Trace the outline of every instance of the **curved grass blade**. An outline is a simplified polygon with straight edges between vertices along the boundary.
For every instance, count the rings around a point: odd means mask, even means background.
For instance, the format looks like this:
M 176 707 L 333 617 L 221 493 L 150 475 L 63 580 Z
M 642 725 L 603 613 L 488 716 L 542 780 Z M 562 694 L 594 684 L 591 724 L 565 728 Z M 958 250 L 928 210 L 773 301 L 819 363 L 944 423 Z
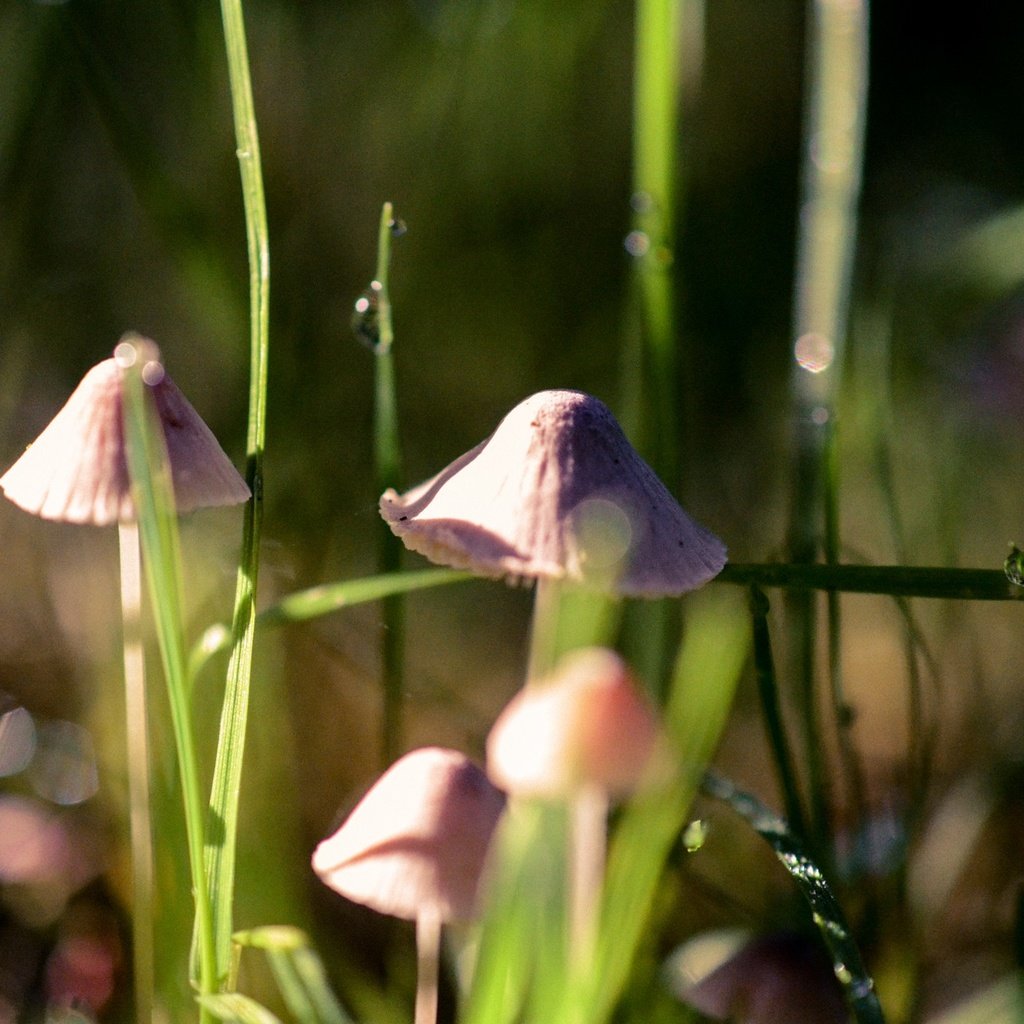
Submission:
M 277 1016 L 261 1004 L 251 998 L 239 993 L 224 993 L 200 997 L 200 1004 L 218 1020 L 234 1024 L 284 1024 Z
M 874 989 L 874 983 L 867 971 L 841 909 L 822 872 L 804 852 L 800 843 L 783 820 L 753 796 L 736 788 L 732 782 L 709 770 L 704 776 L 702 787 L 705 793 L 725 802 L 769 843 L 805 898 L 812 912 L 813 918 L 832 957 L 835 972 L 858 1024 L 884 1024 L 884 1017 Z
M 268 926 L 234 934 L 233 938 L 237 945 L 264 950 L 282 995 L 289 1010 L 300 1024 L 352 1024 L 329 986 L 322 962 L 304 932 L 292 926 Z

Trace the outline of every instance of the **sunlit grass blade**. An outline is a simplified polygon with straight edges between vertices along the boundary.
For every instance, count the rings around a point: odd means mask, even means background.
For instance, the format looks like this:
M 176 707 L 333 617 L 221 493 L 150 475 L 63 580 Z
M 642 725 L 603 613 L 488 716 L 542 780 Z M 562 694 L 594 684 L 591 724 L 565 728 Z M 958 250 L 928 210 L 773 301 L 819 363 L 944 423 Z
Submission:
M 858 1024 L 883 1024 L 884 1018 L 870 977 L 841 908 L 822 872 L 805 853 L 801 844 L 785 822 L 753 796 L 738 789 L 729 780 L 709 771 L 702 784 L 705 792 L 727 803 L 760 835 L 769 843 L 808 903 L 815 923 L 832 957 L 835 972 Z
M 283 1024 L 279 1017 L 254 999 L 239 993 L 226 993 L 200 997 L 200 1004 L 213 1015 L 215 1019 L 232 1024 Z
M 565 978 L 567 925 L 564 902 L 567 825 L 564 808 L 532 802 L 512 805 L 496 832 L 493 871 L 487 890 L 488 904 L 482 924 L 472 981 L 460 1024 L 508 1024 L 521 1019 L 553 1021 L 553 1010 L 561 1000 Z
M 216 973 L 222 984 L 229 974 L 234 900 L 239 801 L 249 705 L 263 502 L 263 463 L 265 446 L 268 366 L 270 263 L 267 221 L 259 143 L 250 76 L 242 0 L 220 0 L 245 218 L 250 287 L 250 368 L 246 479 L 253 496 L 245 508 L 232 626 L 232 652 L 229 662 L 210 804 L 211 818 L 223 826 L 220 840 L 207 847 L 207 863 L 214 909 Z
M 626 809 L 610 844 L 600 929 L 594 963 L 577 991 L 568 996 L 573 1006 L 564 1011 L 564 1019 L 597 1024 L 608 1019 L 626 984 L 669 852 L 687 823 L 687 814 L 698 789 L 701 772 L 714 751 L 726 723 L 735 690 L 749 650 L 750 632 L 744 601 L 736 594 L 708 592 L 691 599 L 683 643 L 678 657 L 665 717 L 682 769 L 669 788 L 636 798 Z
M 346 608 L 421 589 L 471 580 L 474 576 L 466 571 L 438 568 L 380 575 L 318 585 L 289 595 L 257 614 L 257 622 L 260 628 L 273 628 L 307 621 Z M 212 656 L 227 649 L 231 643 L 231 633 L 222 623 L 207 629 L 193 648 L 190 657 L 195 671 L 201 669 Z
M 350 1019 L 345 1013 L 330 987 L 321 959 L 310 944 L 308 936 L 298 928 L 287 926 L 267 926 L 236 934 L 233 939 L 238 945 L 264 950 L 280 990 L 290 1011 L 300 1024 L 350 1024 Z
M 202 795 L 189 703 L 190 681 L 182 612 L 182 589 L 178 532 L 171 475 L 161 426 L 143 376 L 163 376 L 157 347 L 136 337 L 125 337 L 114 353 L 123 369 L 124 389 L 124 418 L 128 464 L 149 593 L 168 692 L 181 781 L 190 864 L 196 908 L 196 932 L 200 994 L 211 994 L 216 987 L 212 910 L 204 867 L 205 802 Z
M 374 346 L 374 468 L 377 494 L 401 486 L 401 447 L 398 426 L 398 407 L 393 346 L 394 334 L 390 293 L 390 269 L 391 243 L 397 228 L 392 204 L 386 201 L 382 207 L 378 233 L 378 249 L 376 275 L 372 286 L 376 302 L 376 340 Z M 383 705 L 381 742 L 382 764 L 389 764 L 401 751 L 404 674 L 404 602 L 400 591 L 383 597 L 380 646 Z M 401 542 L 383 522 L 378 527 L 378 572 L 385 574 L 399 569 L 403 547 Z

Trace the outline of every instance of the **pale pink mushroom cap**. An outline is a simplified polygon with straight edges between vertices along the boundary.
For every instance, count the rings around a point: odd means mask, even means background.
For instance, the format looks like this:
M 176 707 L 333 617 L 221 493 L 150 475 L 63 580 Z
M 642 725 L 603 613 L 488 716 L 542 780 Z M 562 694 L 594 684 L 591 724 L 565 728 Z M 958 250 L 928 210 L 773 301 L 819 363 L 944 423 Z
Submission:
M 549 676 L 521 690 L 503 710 L 492 728 L 487 741 L 487 771 L 494 783 L 511 794 L 551 799 L 569 799 L 585 785 L 596 786 L 612 798 L 621 798 L 663 775 L 666 754 L 662 729 L 654 708 L 638 688 L 625 662 L 611 650 L 589 647 L 566 655 Z
M 336 833 L 319 844 L 312 858 L 312 867 L 324 883 L 347 898 L 387 914 L 412 920 L 427 912 L 444 921 L 472 919 L 476 908 L 480 883 L 492 835 L 504 807 L 505 798 L 475 763 L 457 751 L 438 748 L 421 748 L 401 757 L 370 789 Z
M 126 459 L 122 406 L 123 368 L 113 357 L 91 368 L 61 410 L 0 480 L 0 487 L 14 504 L 45 519 L 101 525 L 135 518 Z M 152 362 L 153 372 L 146 374 L 164 432 L 171 467 L 177 511 L 181 514 L 202 507 L 238 504 L 249 498 L 249 489 L 202 419 L 158 364 Z
M 564 579 L 588 583 L 628 595 L 653 596 L 676 595 L 700 586 L 723 569 L 727 549 L 716 536 L 690 518 L 633 448 L 604 402 L 578 391 L 554 390 L 537 393 L 513 408 L 490 437 L 433 478 L 401 495 L 390 489 L 380 498 L 381 515 L 407 546 L 436 562 L 494 577 Z

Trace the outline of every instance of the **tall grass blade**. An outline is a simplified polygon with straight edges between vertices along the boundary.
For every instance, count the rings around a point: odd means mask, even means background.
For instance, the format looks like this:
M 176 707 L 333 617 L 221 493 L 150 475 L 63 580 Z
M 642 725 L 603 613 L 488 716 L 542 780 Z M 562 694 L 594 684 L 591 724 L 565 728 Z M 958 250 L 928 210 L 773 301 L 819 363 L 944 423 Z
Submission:
M 124 371 L 124 414 L 127 455 L 150 600 L 153 611 L 169 699 L 181 781 L 190 864 L 196 908 L 196 938 L 200 994 L 209 994 L 216 990 L 216 962 L 213 941 L 213 914 L 204 866 L 205 803 L 202 794 L 189 701 L 191 687 L 183 623 L 180 553 L 171 474 L 161 427 L 155 407 L 143 381 L 143 373 L 163 373 L 155 346 L 136 337 L 126 337 L 114 352 Z
M 250 284 L 250 380 L 246 478 L 253 496 L 245 508 L 232 626 L 232 641 L 210 804 L 211 817 L 222 831 L 219 841 L 209 844 L 207 851 L 211 898 L 214 904 L 217 974 L 220 984 L 227 980 L 230 970 L 238 822 L 238 809 L 245 744 L 256 615 L 255 603 L 259 565 L 259 542 L 262 522 L 263 466 L 266 426 L 267 361 L 269 344 L 269 297 L 270 277 L 269 244 L 258 135 L 252 94 L 242 0 L 220 0 L 245 217 Z

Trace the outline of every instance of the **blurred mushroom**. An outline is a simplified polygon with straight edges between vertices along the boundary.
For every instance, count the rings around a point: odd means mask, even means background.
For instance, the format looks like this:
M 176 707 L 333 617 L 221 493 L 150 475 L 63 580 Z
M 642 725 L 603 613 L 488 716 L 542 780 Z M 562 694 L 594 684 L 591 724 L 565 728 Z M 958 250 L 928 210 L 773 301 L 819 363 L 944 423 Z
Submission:
M 112 356 L 90 369 L 60 411 L 0 480 L 0 487 L 14 504 L 44 519 L 101 526 L 119 523 L 122 618 L 123 622 L 130 818 L 135 928 L 151 918 L 152 886 L 152 842 L 150 831 L 148 752 L 143 651 L 140 626 L 141 576 L 139 541 L 126 454 L 123 391 L 125 369 L 139 364 L 162 427 L 178 513 L 202 507 L 239 504 L 251 496 L 248 488 L 205 423 L 165 373 L 156 344 L 136 335 L 125 335 Z M 145 1017 L 152 990 L 152 937 L 137 933 L 134 944 L 135 970 L 141 1015 Z
M 388 489 L 380 500 L 381 515 L 408 546 L 433 561 L 492 577 L 569 581 L 591 585 L 625 595 L 651 597 L 677 595 L 696 588 L 715 576 L 725 564 L 727 550 L 717 537 L 691 519 L 629 443 L 610 411 L 600 400 L 578 391 L 554 390 L 537 393 L 513 408 L 490 437 L 429 480 L 401 495 Z
M 671 957 L 666 966 L 666 977 L 670 987 L 679 999 L 710 1018 L 745 1024 L 846 1024 L 849 1018 L 841 990 L 829 961 L 820 947 L 802 935 L 774 934 L 745 939 L 730 934 L 725 942 L 717 932 L 691 939 Z M 709 955 L 713 950 L 720 950 L 717 956 Z
M 475 916 L 482 874 L 492 835 L 504 807 L 504 797 L 478 766 L 459 752 L 435 747 L 415 750 L 395 762 L 365 795 L 338 831 L 317 846 L 311 865 L 323 882 L 342 895 L 380 912 L 416 922 L 418 973 L 415 1024 L 433 1024 L 436 1018 L 439 951 L 442 924 Z
M 626 663 L 613 651 L 600 648 L 580 649 L 564 657 L 552 673 L 521 691 L 501 712 L 487 739 L 487 771 L 493 781 L 512 796 L 568 801 L 571 811 L 570 918 L 571 940 L 574 957 L 585 958 L 591 943 L 593 922 L 604 871 L 607 814 L 611 803 L 666 775 L 667 761 L 661 725 L 653 707 L 638 688 Z

